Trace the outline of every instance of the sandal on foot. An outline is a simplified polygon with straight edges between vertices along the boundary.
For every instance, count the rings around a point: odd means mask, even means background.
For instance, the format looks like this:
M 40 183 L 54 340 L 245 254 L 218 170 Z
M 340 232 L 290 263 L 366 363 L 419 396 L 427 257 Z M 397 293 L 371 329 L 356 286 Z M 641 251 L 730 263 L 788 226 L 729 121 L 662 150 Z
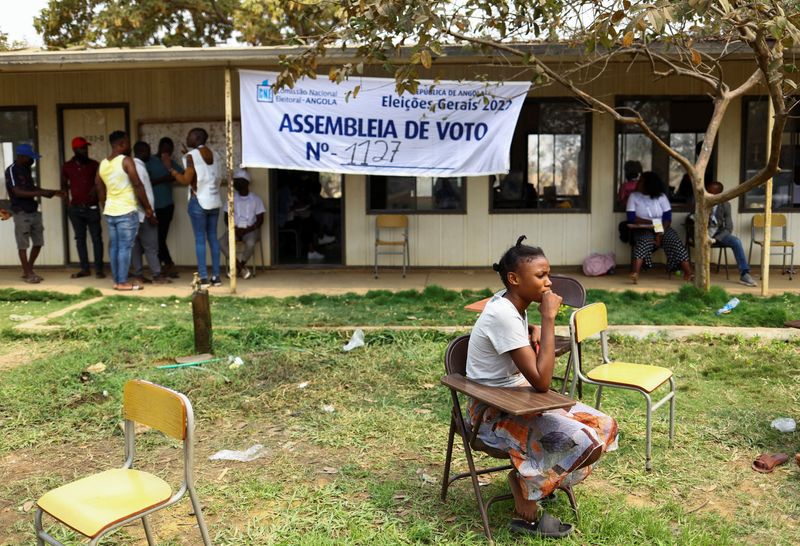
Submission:
M 82 270 L 71 274 L 69 277 L 73 279 L 87 277 L 91 275 L 90 271 L 86 270 Z
M 530 522 L 523 519 L 514 518 L 509 524 L 509 529 L 514 532 L 536 536 L 551 538 L 562 538 L 567 536 L 573 532 L 573 525 L 565 523 L 545 512 L 541 512 L 541 516 L 537 522 Z
M 774 471 L 775 467 L 783 464 L 788 461 L 788 455 L 783 453 L 767 454 L 762 454 L 752 462 L 752 469 L 761 473 L 770 473 Z
M 23 277 L 23 281 L 26 283 L 33 284 L 37 284 L 41 282 L 41 280 L 38 276 L 34 275 L 31 275 Z
M 632 284 L 638 284 L 639 278 L 639 274 L 637 273 L 631 273 L 630 276 L 630 278 L 632 282 Z
M 122 284 L 118 284 L 114 285 L 113 289 L 119 291 L 134 291 L 141 290 L 143 286 L 129 283 L 124 283 Z

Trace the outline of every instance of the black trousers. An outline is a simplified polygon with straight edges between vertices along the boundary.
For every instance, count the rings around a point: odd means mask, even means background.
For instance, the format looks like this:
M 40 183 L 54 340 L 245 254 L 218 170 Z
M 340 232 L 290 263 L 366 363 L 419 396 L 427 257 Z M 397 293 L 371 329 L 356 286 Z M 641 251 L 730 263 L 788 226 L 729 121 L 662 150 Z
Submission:
M 91 208 L 87 206 L 77 205 L 71 205 L 68 209 L 68 215 L 74 231 L 76 244 L 81 270 L 87 272 L 90 268 L 87 244 L 87 228 L 91 237 L 93 249 L 95 268 L 96 272 L 103 272 L 103 248 L 101 218 L 99 207 Z
M 167 238 L 170 224 L 173 218 L 174 212 L 174 203 L 165 207 L 154 210 L 158 223 L 158 258 L 162 265 L 170 266 L 174 264 L 167 245 Z

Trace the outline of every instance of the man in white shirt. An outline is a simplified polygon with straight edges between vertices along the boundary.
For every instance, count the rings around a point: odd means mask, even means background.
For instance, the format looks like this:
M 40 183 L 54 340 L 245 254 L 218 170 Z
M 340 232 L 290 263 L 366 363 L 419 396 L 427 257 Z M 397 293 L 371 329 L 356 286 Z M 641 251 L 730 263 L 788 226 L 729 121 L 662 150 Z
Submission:
M 141 205 L 138 210 L 139 222 L 139 229 L 135 239 L 131 257 L 132 277 L 142 283 L 153 282 L 159 284 L 172 283 L 161 271 L 161 265 L 158 255 L 158 230 L 156 217 L 146 218 Z M 133 146 L 135 168 L 144 188 L 148 201 L 152 207 L 154 200 L 154 195 L 150 178 L 146 166 L 151 154 L 150 146 L 145 142 L 139 141 Z M 143 276 L 143 255 L 146 256 L 153 278 L 149 279 Z
M 256 245 L 260 240 L 260 230 L 264 220 L 265 208 L 264 204 L 260 197 L 250 192 L 249 188 L 251 179 L 249 173 L 243 169 L 237 169 L 234 173 L 233 180 L 234 190 L 234 220 L 235 226 L 237 271 L 242 278 L 247 279 L 253 276 L 253 272 L 246 266 L 247 261 L 253 256 Z M 221 252 L 229 259 L 229 245 L 227 231 L 219 240 Z M 228 225 L 228 202 L 223 201 L 224 225 Z

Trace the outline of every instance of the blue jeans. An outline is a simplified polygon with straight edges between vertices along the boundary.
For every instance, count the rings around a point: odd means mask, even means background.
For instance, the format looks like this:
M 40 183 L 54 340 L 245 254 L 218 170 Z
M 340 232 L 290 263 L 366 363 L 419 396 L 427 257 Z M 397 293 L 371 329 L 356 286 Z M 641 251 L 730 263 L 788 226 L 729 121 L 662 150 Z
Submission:
M 731 248 L 733 252 L 740 274 L 743 275 L 749 272 L 750 268 L 741 242 L 739 238 L 731 234 L 729 234 L 718 241 L 724 246 Z
M 127 283 L 133 245 L 139 228 L 138 213 L 135 211 L 119 216 L 104 215 L 108 225 L 109 235 L 109 247 L 110 261 L 113 280 L 115 284 L 122 284 Z
M 198 273 L 202 279 L 208 279 L 208 270 L 206 260 L 206 242 L 211 249 L 212 270 L 212 277 L 220 277 L 220 248 L 217 236 L 217 227 L 219 216 L 219 208 L 211 209 L 205 209 L 201 207 L 196 197 L 192 195 L 188 205 L 188 210 L 194 234 Z

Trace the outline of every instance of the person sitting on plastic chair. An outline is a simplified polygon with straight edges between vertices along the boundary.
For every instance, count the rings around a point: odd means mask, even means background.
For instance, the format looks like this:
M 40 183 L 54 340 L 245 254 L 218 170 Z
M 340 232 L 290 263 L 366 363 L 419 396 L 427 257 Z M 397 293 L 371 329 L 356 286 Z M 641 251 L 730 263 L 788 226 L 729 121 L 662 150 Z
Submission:
M 469 406 L 470 421 L 483 412 L 478 436 L 485 445 L 508 453 L 514 468 L 508 477 L 515 503 L 516 518 L 509 525 L 513 531 L 532 535 L 557 538 L 569 535 L 573 526 L 540 511 L 537 503 L 559 488 L 571 487 L 587 477 L 593 465 L 603 453 L 617 448 L 617 424 L 614 419 L 579 402 L 566 411 L 560 409 L 532 415 L 512 416 L 493 409 L 471 399 Z M 475 324 L 470 337 L 467 356 L 466 375 L 470 379 L 492 387 L 532 387 L 540 392 L 547 392 L 550 387 L 555 363 L 555 320 L 562 298 L 551 290 L 549 262 L 540 248 L 523 245 L 523 235 L 493 267 L 499 274 L 506 288 L 492 297 Z M 539 304 L 541 327 L 528 327 L 527 308 L 534 302 Z
M 234 196 L 234 213 L 236 245 L 236 266 L 237 274 L 244 279 L 250 278 L 253 274 L 246 264 L 254 254 L 255 249 L 260 240 L 260 234 L 264 219 L 265 207 L 260 197 L 250 191 L 250 175 L 245 169 L 237 169 L 233 174 Z M 219 239 L 221 253 L 229 259 L 229 236 L 227 230 Z M 228 202 L 223 200 L 224 224 L 228 223 Z

